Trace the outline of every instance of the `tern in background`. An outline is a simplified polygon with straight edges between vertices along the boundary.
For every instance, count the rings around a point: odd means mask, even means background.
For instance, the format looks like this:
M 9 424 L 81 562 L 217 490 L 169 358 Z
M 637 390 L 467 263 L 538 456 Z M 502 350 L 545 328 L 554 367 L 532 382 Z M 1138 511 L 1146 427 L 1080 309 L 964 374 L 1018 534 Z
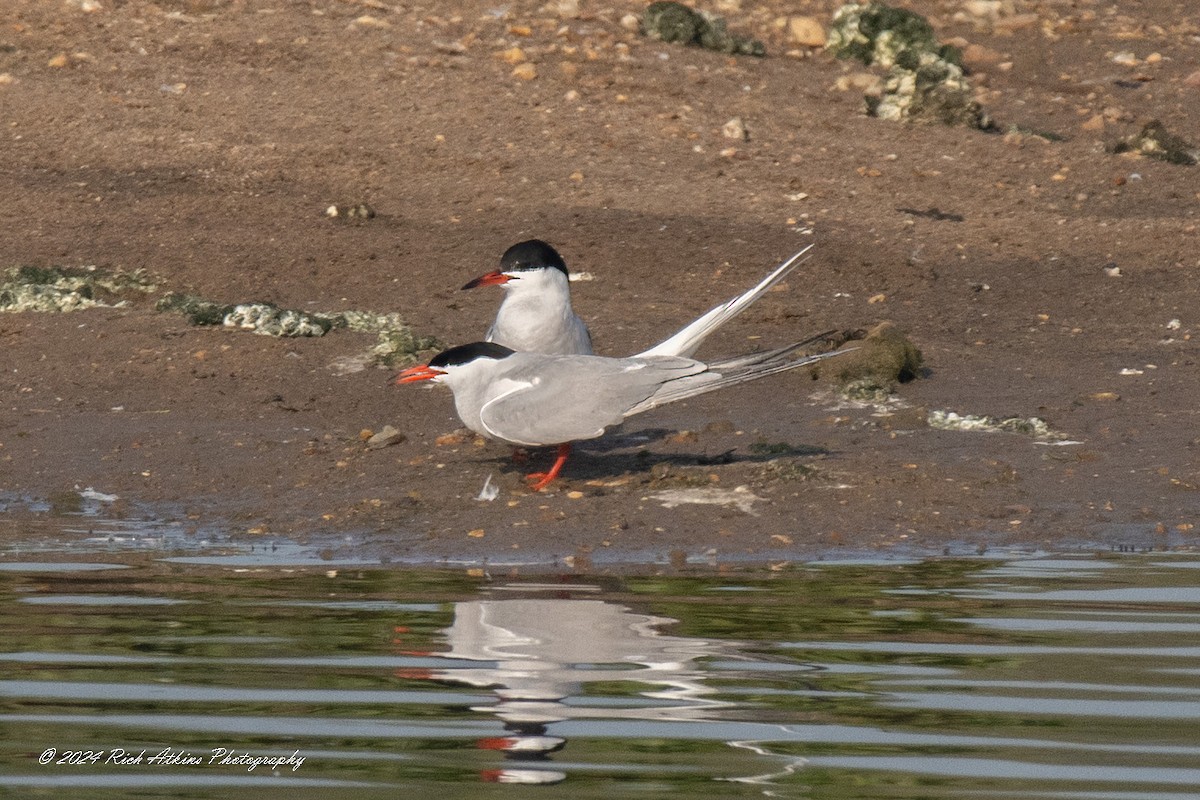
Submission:
M 470 281 L 462 289 L 501 284 L 506 293 L 493 324 L 484 339 L 516 351 L 560 355 L 592 355 L 591 337 L 586 326 L 572 309 L 566 264 L 559 253 L 544 241 L 533 239 L 513 245 L 502 256 L 500 268 Z M 813 246 L 809 245 L 789 258 L 751 289 L 715 307 L 659 344 L 634 356 L 692 356 L 708 336 L 739 314 L 790 273 Z
M 574 312 L 571 303 L 567 268 L 563 259 L 555 249 L 544 241 L 533 239 L 513 245 L 502 256 L 499 269 L 476 278 L 463 286 L 464 290 L 481 286 L 500 285 L 506 292 L 495 320 L 485 337 L 487 342 L 493 342 L 517 351 L 564 355 L 592 353 L 591 337 L 585 324 Z

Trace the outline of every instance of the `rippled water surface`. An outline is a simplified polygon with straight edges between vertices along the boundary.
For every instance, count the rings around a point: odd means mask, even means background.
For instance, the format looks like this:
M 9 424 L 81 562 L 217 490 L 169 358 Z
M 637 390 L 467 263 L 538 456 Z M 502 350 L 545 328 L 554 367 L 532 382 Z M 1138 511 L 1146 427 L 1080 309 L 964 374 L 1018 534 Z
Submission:
M 815 564 L 753 577 L 539 578 L 323 565 L 299 557 L 263 564 L 131 554 L 120 563 L 52 563 L 9 551 L 0 569 L 0 793 L 14 796 L 185 797 L 323 798 L 528 796 L 586 798 L 711 797 L 882 798 L 1068 798 L 1174 800 L 1200 794 L 1200 563 L 1195 556 L 1023 557 L 870 564 Z

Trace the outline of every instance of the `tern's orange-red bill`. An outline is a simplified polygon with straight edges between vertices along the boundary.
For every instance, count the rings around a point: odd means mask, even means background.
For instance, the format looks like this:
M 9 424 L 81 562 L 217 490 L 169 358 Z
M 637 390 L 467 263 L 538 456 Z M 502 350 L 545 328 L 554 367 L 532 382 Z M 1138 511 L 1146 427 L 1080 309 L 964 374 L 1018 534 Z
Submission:
M 401 372 L 395 379 L 396 384 L 410 383 L 432 379 L 445 373 L 443 371 L 424 365 L 420 365 L 412 367 Z
M 482 286 L 497 285 L 506 283 L 512 279 L 512 277 L 500 271 L 494 271 L 478 277 L 469 282 L 462 287 L 463 290 L 476 288 Z

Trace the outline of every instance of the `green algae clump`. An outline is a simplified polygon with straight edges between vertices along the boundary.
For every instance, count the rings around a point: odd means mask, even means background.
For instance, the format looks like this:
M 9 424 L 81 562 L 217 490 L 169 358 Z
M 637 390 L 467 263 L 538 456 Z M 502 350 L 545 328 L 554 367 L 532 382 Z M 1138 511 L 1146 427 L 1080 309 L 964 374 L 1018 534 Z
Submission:
M 692 9 L 684 4 L 667 0 L 650 3 L 643 13 L 642 30 L 646 36 L 666 42 L 697 46 L 724 53 L 738 55 L 765 56 L 765 47 L 761 41 L 732 35 L 727 31 L 724 20 Z

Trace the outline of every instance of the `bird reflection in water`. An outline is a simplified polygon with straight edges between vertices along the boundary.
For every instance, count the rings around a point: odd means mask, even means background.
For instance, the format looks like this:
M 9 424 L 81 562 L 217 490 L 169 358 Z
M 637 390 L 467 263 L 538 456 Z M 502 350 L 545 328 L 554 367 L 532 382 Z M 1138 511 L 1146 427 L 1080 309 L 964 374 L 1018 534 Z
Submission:
M 643 614 L 598 599 L 577 599 L 569 595 L 595 591 L 594 587 L 512 585 L 492 591 L 530 595 L 456 602 L 453 625 L 443 631 L 450 651 L 437 653 L 439 658 L 463 660 L 463 668 L 420 671 L 420 677 L 493 690 L 498 702 L 471 710 L 493 714 L 503 722 L 507 735 L 479 741 L 480 748 L 503 752 L 512 767 L 483 771 L 484 780 L 509 783 L 555 783 L 565 779 L 565 773 L 534 765 L 551 763 L 550 755 L 565 747 L 565 739 L 551 735 L 549 726 L 556 722 L 585 719 L 660 721 L 695 721 L 713 718 L 714 711 L 732 705 L 712 697 L 717 691 L 704 685 L 704 674 L 696 660 L 722 652 L 717 643 L 663 634 L 661 629 L 677 621 Z M 588 683 L 642 683 L 646 688 L 625 704 L 610 697 L 603 705 L 589 704 Z M 403 677 L 419 677 L 413 670 L 405 670 Z

